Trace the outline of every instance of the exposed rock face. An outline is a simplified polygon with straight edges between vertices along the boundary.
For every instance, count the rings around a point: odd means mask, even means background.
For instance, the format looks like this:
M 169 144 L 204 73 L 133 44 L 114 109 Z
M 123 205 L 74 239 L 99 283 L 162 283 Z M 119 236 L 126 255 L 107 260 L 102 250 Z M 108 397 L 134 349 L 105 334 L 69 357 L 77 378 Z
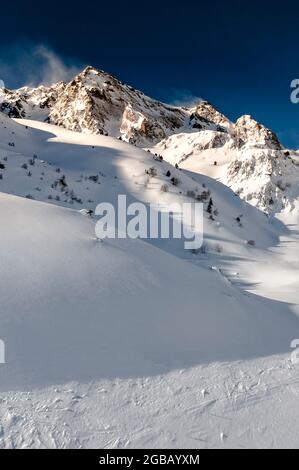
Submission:
M 290 156 L 286 156 L 283 151 L 270 149 L 257 149 L 253 152 L 249 148 L 241 150 L 239 156 L 228 165 L 226 175 L 224 182 L 229 186 L 242 198 L 251 204 L 258 207 L 267 213 L 274 213 L 287 207 L 292 208 L 293 193 L 293 184 L 297 185 L 299 174 L 299 164 Z
M 194 107 L 180 107 L 168 105 L 152 99 L 104 72 L 88 66 L 69 83 L 61 83 L 48 87 L 42 86 L 35 88 L 25 87 L 15 91 L 1 90 L 0 110 L 12 117 L 21 118 L 29 117 L 40 120 L 47 120 L 51 123 L 76 131 L 88 133 L 98 133 L 114 136 L 136 145 L 153 149 L 174 164 L 196 158 L 201 158 L 201 152 L 210 153 L 212 159 L 217 160 L 221 151 L 225 156 L 225 168 L 221 175 L 221 181 L 228 185 L 245 200 L 267 212 L 273 212 L 287 206 L 291 200 L 293 174 L 298 178 L 297 155 L 294 160 L 290 151 L 287 156 L 274 132 L 254 120 L 251 116 L 245 115 L 233 123 L 206 101 L 201 101 Z M 212 160 L 211 165 L 219 164 Z
M 222 114 L 213 107 L 210 103 L 206 101 L 202 101 L 196 106 L 195 110 L 195 114 L 203 119 L 207 119 L 206 120 L 218 125 L 218 131 L 225 131 L 226 129 L 231 127 L 232 123 Z
M 49 115 L 50 122 L 61 125 L 73 130 L 86 132 L 107 134 L 117 137 L 121 136 L 126 141 L 140 145 L 150 142 L 156 142 L 162 139 L 167 135 L 174 132 L 186 123 L 187 113 L 180 108 L 165 105 L 146 96 L 142 93 L 126 85 L 103 71 L 99 71 L 91 67 L 88 67 L 66 86 L 53 107 Z
M 55 124 L 77 131 L 106 134 L 119 137 L 128 142 L 141 146 L 150 145 L 158 142 L 170 135 L 181 131 L 212 130 L 220 132 L 227 132 L 226 126 L 230 126 L 230 121 L 205 101 L 192 108 L 171 106 L 152 99 L 146 96 L 141 92 L 123 83 L 105 72 L 97 70 L 88 66 L 84 71 L 79 74 L 68 84 L 61 83 L 50 87 L 41 86 L 35 89 L 24 88 L 14 91 L 5 90 L 5 96 L 1 110 L 10 116 L 19 118 L 30 117 L 37 119 L 46 119 Z
M 291 188 L 294 174 L 298 179 L 299 173 L 299 168 L 291 157 L 286 155 L 275 133 L 254 120 L 251 116 L 246 115 L 239 118 L 235 124 L 233 132 L 235 148 L 240 150 L 239 155 L 228 165 L 224 182 L 228 185 L 241 197 L 250 203 L 258 207 L 267 213 L 272 213 L 283 209 L 292 203 Z
M 234 126 L 234 131 L 237 148 L 241 148 L 246 145 L 255 147 L 264 148 L 265 147 L 270 149 L 279 150 L 282 148 L 277 137 L 275 133 L 261 124 L 256 121 L 249 115 L 244 115 L 239 118 Z
M 48 117 L 50 110 L 54 105 L 59 94 L 64 91 L 65 85 L 61 82 L 50 87 L 42 86 L 35 88 L 24 87 L 14 91 L 3 89 L 2 98 L 0 102 L 0 111 L 6 113 L 9 117 L 16 118 L 24 118 L 45 119 Z

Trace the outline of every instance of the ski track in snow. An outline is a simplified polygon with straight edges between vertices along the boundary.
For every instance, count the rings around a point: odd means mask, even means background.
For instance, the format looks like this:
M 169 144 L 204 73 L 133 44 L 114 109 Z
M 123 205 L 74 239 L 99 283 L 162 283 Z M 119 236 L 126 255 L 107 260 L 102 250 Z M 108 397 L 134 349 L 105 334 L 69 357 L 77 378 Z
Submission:
M 298 423 L 293 419 L 290 427 L 290 407 L 295 414 L 299 390 L 299 377 L 297 372 L 286 359 L 279 357 L 264 361 L 223 365 L 215 364 L 203 369 L 179 370 L 171 374 L 149 379 L 104 381 L 89 384 L 69 383 L 62 387 L 30 392 L 1 394 L 0 412 L 1 422 L 1 448 L 158 448 L 226 448 L 297 447 Z M 201 392 L 203 387 L 207 388 L 205 397 Z

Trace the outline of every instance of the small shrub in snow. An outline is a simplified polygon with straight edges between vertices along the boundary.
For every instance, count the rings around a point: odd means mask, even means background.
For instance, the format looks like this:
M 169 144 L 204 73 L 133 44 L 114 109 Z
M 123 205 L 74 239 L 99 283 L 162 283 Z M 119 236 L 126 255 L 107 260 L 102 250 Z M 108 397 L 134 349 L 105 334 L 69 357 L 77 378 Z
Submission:
M 88 179 L 96 183 L 98 182 L 99 176 L 97 175 L 90 175 Z
M 207 201 L 210 196 L 210 191 L 208 190 L 206 190 L 201 193 L 197 195 L 196 196 L 196 200 L 200 201 L 198 202 L 203 202 Z
M 247 243 L 249 246 L 255 246 L 256 244 L 255 240 L 248 240 Z
M 187 197 L 192 198 L 194 199 L 196 196 L 195 192 L 192 190 L 188 190 L 186 194 Z
M 83 208 L 85 209 L 81 209 L 79 212 L 83 215 L 86 216 L 91 216 L 93 213 L 93 211 L 89 209 Z
M 163 184 L 160 189 L 161 191 L 162 192 L 167 193 L 169 189 L 169 188 L 167 184 Z
M 215 251 L 218 253 L 222 253 L 223 249 L 221 245 L 220 244 L 216 244 L 215 247 Z
M 180 182 L 179 178 L 175 177 L 173 177 L 172 179 L 171 177 L 171 182 L 173 186 L 177 186 L 181 183 Z
M 1 161 L 0 164 L 0 168 L 1 170 L 5 169 L 5 163 L 4 165 Z
M 151 177 L 156 177 L 157 175 L 157 171 L 155 167 L 152 167 L 150 168 L 146 170 L 145 169 L 145 173 Z
M 208 204 L 207 211 L 209 214 L 212 214 L 214 202 L 213 204 L 213 201 L 211 196 Z

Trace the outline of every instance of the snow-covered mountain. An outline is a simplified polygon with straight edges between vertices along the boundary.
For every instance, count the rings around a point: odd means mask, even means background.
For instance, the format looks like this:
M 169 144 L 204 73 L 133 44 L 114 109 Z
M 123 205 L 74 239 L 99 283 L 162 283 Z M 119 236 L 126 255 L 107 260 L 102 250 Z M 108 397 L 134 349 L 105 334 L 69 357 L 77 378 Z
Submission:
M 274 133 L 247 115 L 233 123 L 204 100 L 193 108 L 169 106 L 149 98 L 105 73 L 89 67 L 67 84 L 3 92 L 0 119 L 0 213 L 2 224 L 0 235 L 0 339 L 5 340 L 6 364 L 0 364 L 0 448 L 130 448 L 297 447 L 298 424 L 294 411 L 298 396 L 298 367 L 292 362 L 290 344 L 299 334 L 298 262 L 299 154 L 283 148 Z M 187 202 L 202 201 L 204 212 L 204 244 L 199 250 L 185 250 L 183 239 L 99 239 L 95 232 L 95 208 L 99 202 L 111 203 L 116 209 L 119 195 L 126 195 L 127 204 L 141 202 L 162 207 Z
M 42 85 L 36 88 L 24 87 L 17 90 L 12 90 L 4 89 L 0 90 L 0 111 L 12 118 L 26 118 L 26 117 L 39 120 L 44 120 L 48 118 L 50 110 L 56 102 L 59 95 L 65 88 L 65 84 L 61 82 L 52 86 L 44 86 Z
M 191 108 L 177 107 L 165 104 L 147 97 L 141 92 L 123 83 L 112 76 L 102 71 L 88 67 L 67 84 L 60 83 L 51 87 L 41 86 L 33 90 L 27 87 L 14 91 L 5 90 L 0 110 L 7 113 L 10 117 L 31 118 L 38 118 L 40 114 L 51 123 L 62 126 L 68 129 L 88 133 L 97 133 L 119 137 L 128 142 L 140 145 L 152 144 L 179 130 L 221 129 L 230 124 L 227 119 L 206 102 L 200 103 L 198 107 Z
M 206 130 L 195 133 L 180 133 L 172 135 L 155 145 L 151 150 L 160 154 L 168 161 L 181 167 L 216 178 L 233 189 L 235 193 L 248 202 L 268 213 L 275 213 L 285 209 L 291 210 L 294 206 L 294 202 L 299 196 L 298 188 L 299 176 L 299 162 L 297 153 L 283 148 L 274 132 L 257 122 L 250 116 L 242 116 L 224 132 Z
M 4 90 L 0 109 L 11 117 L 26 118 L 42 120 L 79 132 L 109 135 L 139 146 L 148 148 L 161 155 L 171 163 L 182 164 L 184 168 L 202 172 L 212 176 L 217 175 L 223 183 L 230 186 L 239 196 L 268 213 L 273 213 L 293 206 L 293 201 L 297 196 L 294 186 L 298 178 L 297 153 L 284 150 L 275 133 L 256 121 L 250 116 L 242 116 L 234 124 L 205 100 L 192 107 L 180 107 L 168 105 L 152 99 L 108 74 L 92 67 L 87 67 L 69 83 L 59 83 L 50 87 L 41 86 L 32 90 L 27 87 L 14 91 Z M 219 164 L 222 170 L 210 168 Z
M 174 167 L 150 153 L 111 137 L 73 132 L 57 126 L 27 119 L 13 120 L 1 114 L 0 125 L 0 212 L 2 223 L 0 251 L 1 267 L 1 298 L 0 331 L 6 346 L 7 364 L 0 364 L 0 447 L 60 448 L 65 447 L 212 447 L 251 446 L 262 441 L 264 446 L 273 445 L 273 410 L 277 410 L 274 428 L 285 426 L 281 417 L 288 416 L 284 440 L 276 444 L 295 445 L 292 405 L 284 411 L 284 403 L 295 405 L 297 397 L 290 390 L 296 389 L 297 372 L 286 354 L 295 332 L 299 328 L 294 306 L 272 299 L 299 301 L 297 292 L 296 241 L 282 221 L 269 219 L 260 211 L 240 199 L 225 185 L 207 176 Z M 118 194 L 125 194 L 129 202 L 143 201 L 164 204 L 194 200 L 198 195 L 205 205 L 204 247 L 198 252 L 186 252 L 180 240 L 98 240 L 94 231 L 95 218 L 87 214 L 101 201 L 116 203 Z M 205 430 L 205 439 L 198 441 L 198 411 Z M 248 292 L 255 279 L 259 279 L 259 296 Z M 281 236 L 291 243 L 281 244 L 276 255 L 272 250 Z M 273 278 L 273 272 L 284 272 L 285 289 L 281 289 L 281 277 Z M 212 215 L 207 210 L 207 195 L 214 200 Z M 262 436 L 247 432 L 251 425 L 257 432 L 264 425 Z M 156 172 L 145 172 L 154 167 Z

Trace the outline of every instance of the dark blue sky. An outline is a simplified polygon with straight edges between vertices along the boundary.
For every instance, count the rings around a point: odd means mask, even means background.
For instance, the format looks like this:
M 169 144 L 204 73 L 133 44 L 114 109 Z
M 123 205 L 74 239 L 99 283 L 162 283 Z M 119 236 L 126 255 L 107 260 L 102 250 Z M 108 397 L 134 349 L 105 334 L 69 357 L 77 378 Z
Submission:
M 299 77 L 299 3 L 293 0 L 227 1 L 167 1 L 92 1 L 86 0 L 77 5 L 75 1 L 32 2 L 16 1 L 1 3 L 0 58 L 0 78 L 4 79 L 7 87 L 19 86 L 35 74 L 31 49 L 42 44 L 54 51 L 68 65 L 80 66 L 90 64 L 103 69 L 151 96 L 170 102 L 188 97 L 202 97 L 210 101 L 233 120 L 243 114 L 251 114 L 257 119 L 275 130 L 286 145 L 299 147 L 299 104 L 295 105 L 290 102 L 290 81 Z

